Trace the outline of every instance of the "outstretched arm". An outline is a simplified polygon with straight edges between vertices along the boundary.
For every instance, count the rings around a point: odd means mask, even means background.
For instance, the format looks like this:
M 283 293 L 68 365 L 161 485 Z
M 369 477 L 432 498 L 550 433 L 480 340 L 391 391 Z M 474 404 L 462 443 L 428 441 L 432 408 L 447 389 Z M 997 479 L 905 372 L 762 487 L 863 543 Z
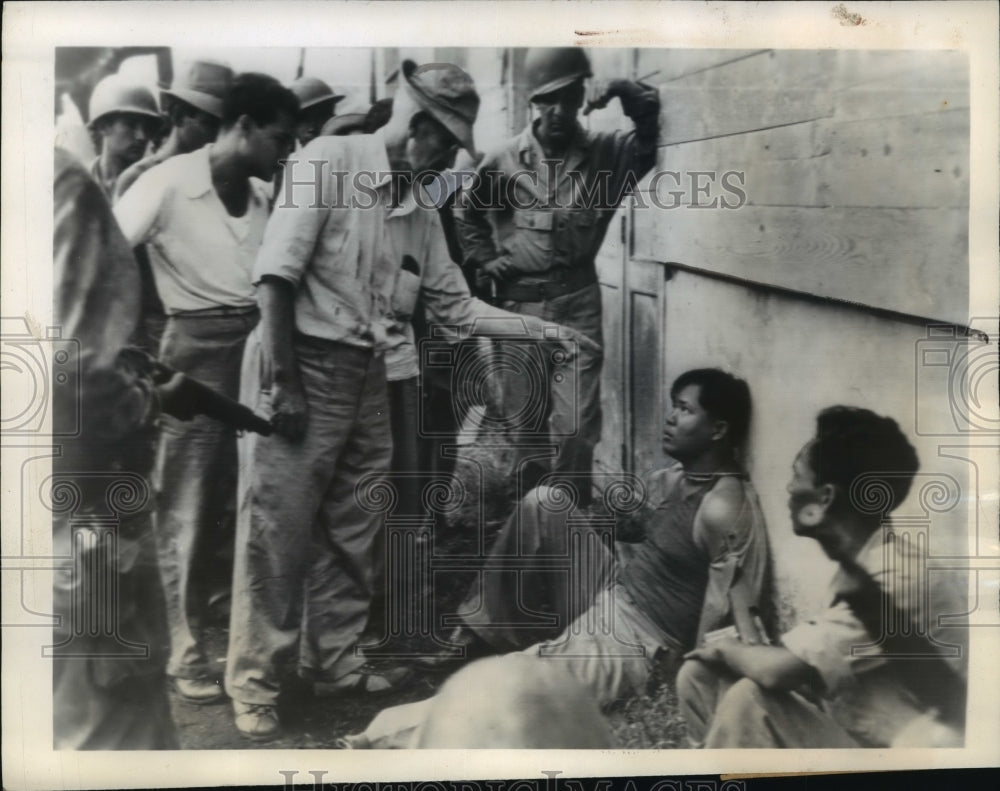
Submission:
M 735 638 L 724 638 L 685 654 L 685 659 L 693 659 L 726 669 L 738 676 L 748 678 L 766 689 L 779 690 L 793 690 L 807 683 L 815 684 L 818 678 L 812 667 L 804 662 L 784 647 L 776 646 L 748 645 Z

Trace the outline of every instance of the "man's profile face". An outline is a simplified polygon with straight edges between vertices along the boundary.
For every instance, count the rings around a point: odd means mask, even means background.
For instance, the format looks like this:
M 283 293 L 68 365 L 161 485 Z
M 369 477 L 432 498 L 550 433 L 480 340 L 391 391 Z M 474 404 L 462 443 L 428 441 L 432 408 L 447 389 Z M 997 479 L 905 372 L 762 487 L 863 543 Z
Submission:
M 812 504 L 817 508 L 816 488 L 814 473 L 809 463 L 809 455 L 813 442 L 809 441 L 799 452 L 793 462 L 791 479 L 786 487 L 789 495 L 788 505 L 794 533 L 801 536 L 811 536 L 816 532 L 817 525 L 803 524 L 802 519 L 802 512 L 805 507 Z
M 301 146 L 305 146 L 319 135 L 323 126 L 334 114 L 334 103 L 330 101 L 325 101 L 299 112 L 296 122 L 295 134 Z
M 247 139 L 250 149 L 253 165 L 251 175 L 266 181 L 271 181 L 280 162 L 288 158 L 294 149 L 294 139 L 295 119 L 289 114 L 281 111 L 273 121 L 260 127 L 251 120 Z
M 692 384 L 681 389 L 672 400 L 672 407 L 665 424 L 663 434 L 663 450 L 674 459 L 683 462 L 693 459 L 710 448 L 719 422 L 700 405 L 700 386 Z
M 439 173 L 452 167 L 461 144 L 441 123 L 425 116 L 418 120 L 413 128 L 407 141 L 406 153 L 412 175 L 428 172 Z
M 117 113 L 105 122 L 101 128 L 104 149 L 110 157 L 120 160 L 125 166 L 129 166 L 143 157 L 154 130 L 155 120 L 150 117 L 129 113 Z
M 214 142 L 218 135 L 220 124 L 219 119 L 212 115 L 192 107 L 187 112 L 178 128 L 178 134 L 182 149 L 186 151 L 194 151 L 209 143 Z
M 541 142 L 557 145 L 564 145 L 570 140 L 575 130 L 577 114 L 583 103 L 585 93 L 583 80 L 581 79 L 556 91 L 535 97 L 533 103 L 539 112 L 539 121 L 537 129 L 537 136 Z

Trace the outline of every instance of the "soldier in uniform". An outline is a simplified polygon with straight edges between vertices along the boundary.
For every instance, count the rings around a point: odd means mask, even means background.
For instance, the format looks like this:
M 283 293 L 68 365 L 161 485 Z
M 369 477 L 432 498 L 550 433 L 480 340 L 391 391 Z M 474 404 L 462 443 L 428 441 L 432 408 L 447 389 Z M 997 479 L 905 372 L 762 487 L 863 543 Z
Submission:
M 89 127 L 101 139 L 100 154 L 90 164 L 90 172 L 101 187 L 109 200 L 114 197 L 118 176 L 144 156 L 149 142 L 162 121 L 155 99 L 151 91 L 142 85 L 130 83 L 119 75 L 112 75 L 100 81 L 95 87 L 89 102 Z
M 458 218 L 466 265 L 492 280 L 500 306 L 516 313 L 536 316 L 577 330 L 598 344 L 602 343 L 602 311 L 595 259 L 615 210 L 625 195 L 655 163 L 659 123 L 659 98 L 656 89 L 625 79 L 592 85 L 588 110 L 603 106 L 616 95 L 636 128 L 629 133 L 593 134 L 583 129 L 576 117 L 585 100 L 585 80 L 592 75 L 587 55 L 580 48 L 529 49 L 524 63 L 529 97 L 538 117 L 522 132 L 480 163 L 476 184 L 462 196 Z M 546 422 L 525 419 L 510 427 L 522 469 L 522 493 L 529 490 L 550 465 L 551 445 L 556 445 L 552 470 L 576 486 L 580 505 L 588 505 L 593 451 L 601 431 L 600 390 L 602 352 L 581 350 L 575 372 L 554 378 Z M 529 341 L 504 344 L 500 351 L 505 363 L 519 373 L 504 380 L 506 413 L 532 416 L 549 389 L 540 379 L 552 375 L 546 354 L 538 355 Z M 546 370 L 537 371 L 539 360 Z

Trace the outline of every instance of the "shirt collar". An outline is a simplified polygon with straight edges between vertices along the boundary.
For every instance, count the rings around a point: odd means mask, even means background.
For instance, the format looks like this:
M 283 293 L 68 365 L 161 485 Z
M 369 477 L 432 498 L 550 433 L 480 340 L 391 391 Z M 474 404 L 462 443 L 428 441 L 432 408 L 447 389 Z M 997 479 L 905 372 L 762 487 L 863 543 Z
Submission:
M 517 146 L 521 163 L 527 166 L 533 166 L 547 157 L 534 133 L 538 120 L 530 122 L 517 139 Z M 563 162 L 580 161 L 589 153 L 589 133 L 577 122 L 574 135 L 562 158 Z
M 185 169 L 184 192 L 190 198 L 195 199 L 201 197 L 214 188 L 212 182 L 209 153 L 213 144 L 207 144 L 201 148 L 188 154 Z

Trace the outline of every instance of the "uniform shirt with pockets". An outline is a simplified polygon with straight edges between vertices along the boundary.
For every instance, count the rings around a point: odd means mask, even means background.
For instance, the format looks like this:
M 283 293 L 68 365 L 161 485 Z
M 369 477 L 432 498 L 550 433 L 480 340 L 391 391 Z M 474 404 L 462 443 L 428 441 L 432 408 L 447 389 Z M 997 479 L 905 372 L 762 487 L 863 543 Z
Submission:
M 210 165 L 211 145 L 191 153 L 175 156 L 143 173 L 114 207 L 115 215 L 130 245 L 147 244 L 157 289 L 167 314 L 221 307 L 253 307 L 257 302 L 251 275 L 268 219 L 268 199 L 260 181 L 251 178 L 247 209 L 241 217 L 229 215 L 213 186 Z
M 463 192 L 456 217 L 468 266 L 480 265 L 501 257 L 508 257 L 517 273 L 533 276 L 548 272 L 592 266 L 620 200 L 654 164 L 655 155 L 642 154 L 635 133 L 591 134 L 579 126 L 563 158 L 548 160 L 535 135 L 534 124 L 530 126 L 481 163 L 471 190 Z

